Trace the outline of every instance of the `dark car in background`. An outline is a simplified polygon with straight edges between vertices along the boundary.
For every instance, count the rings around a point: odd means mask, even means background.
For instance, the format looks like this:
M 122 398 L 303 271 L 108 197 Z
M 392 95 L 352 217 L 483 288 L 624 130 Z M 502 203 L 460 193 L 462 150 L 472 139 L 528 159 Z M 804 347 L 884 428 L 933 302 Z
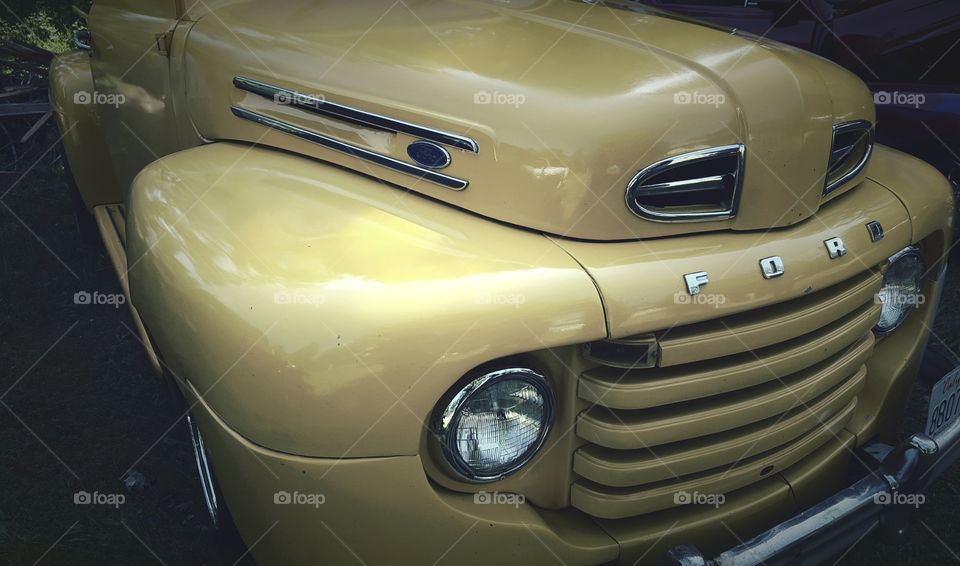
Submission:
M 642 3 L 800 47 L 837 62 L 860 76 L 873 91 L 877 114 L 877 138 L 879 142 L 918 156 L 935 165 L 949 175 L 956 188 L 960 176 L 960 52 L 960 2 L 956 0 L 643 0 Z

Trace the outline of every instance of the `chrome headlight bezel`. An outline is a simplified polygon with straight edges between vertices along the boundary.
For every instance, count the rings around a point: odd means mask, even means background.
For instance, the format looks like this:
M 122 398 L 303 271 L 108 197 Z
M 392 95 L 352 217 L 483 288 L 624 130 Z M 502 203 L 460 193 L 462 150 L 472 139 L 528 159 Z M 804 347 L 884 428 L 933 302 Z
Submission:
M 454 387 L 451 394 L 446 395 L 437 406 L 431 428 L 436 443 L 440 449 L 445 465 L 460 479 L 473 483 L 487 483 L 506 478 L 516 472 L 530 462 L 541 449 L 553 425 L 555 412 L 556 402 L 553 390 L 544 375 L 530 368 L 512 367 L 485 373 L 461 386 Z M 457 445 L 457 431 L 462 410 L 470 400 L 489 387 L 500 382 L 513 380 L 521 381 L 535 388 L 543 400 L 543 415 L 541 428 L 536 439 L 524 453 L 514 459 L 511 464 L 493 474 L 487 473 L 479 473 L 466 463 L 460 455 Z
M 921 296 L 923 292 L 923 287 L 924 277 L 926 270 L 926 262 L 922 252 L 917 246 L 908 246 L 895 254 L 888 259 L 881 291 L 887 286 L 887 276 L 891 269 L 899 262 L 913 259 L 916 260 L 919 267 L 916 277 L 917 286 L 916 295 Z M 905 309 L 903 313 L 895 323 L 882 329 L 879 321 L 873 329 L 874 334 L 879 337 L 887 336 L 900 327 L 906 320 L 910 313 L 910 309 Z M 881 302 L 878 293 L 878 302 Z

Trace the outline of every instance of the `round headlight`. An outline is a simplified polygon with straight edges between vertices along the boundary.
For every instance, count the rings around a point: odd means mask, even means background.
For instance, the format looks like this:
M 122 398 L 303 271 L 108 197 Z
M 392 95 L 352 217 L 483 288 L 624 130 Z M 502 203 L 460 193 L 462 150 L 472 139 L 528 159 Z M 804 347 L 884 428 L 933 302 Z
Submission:
M 898 327 L 905 319 L 911 310 L 923 303 L 922 289 L 922 278 L 925 269 L 923 259 L 918 249 L 911 247 L 903 250 L 890 258 L 888 262 L 888 267 L 884 275 L 883 285 L 877 297 L 882 306 L 880 321 L 873 330 L 880 335 L 889 333 Z
M 469 382 L 446 403 L 438 407 L 434 428 L 445 458 L 454 471 L 470 481 L 494 481 L 515 472 L 530 460 L 542 446 L 553 420 L 554 402 L 552 391 L 542 375 L 530 369 L 516 368 L 491 372 Z

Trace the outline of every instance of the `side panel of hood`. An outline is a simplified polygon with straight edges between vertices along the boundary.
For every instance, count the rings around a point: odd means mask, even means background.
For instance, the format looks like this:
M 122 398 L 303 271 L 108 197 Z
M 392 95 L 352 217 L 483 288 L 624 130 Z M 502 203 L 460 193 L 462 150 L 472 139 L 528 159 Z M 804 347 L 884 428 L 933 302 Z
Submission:
M 750 230 L 790 225 L 812 215 L 819 206 L 833 123 L 846 119 L 873 120 L 873 103 L 866 88 L 851 75 L 826 62 L 793 49 L 679 21 L 645 9 L 626 9 L 562 0 L 498 2 L 431 0 L 403 3 L 376 0 L 349 2 L 293 0 L 277 5 L 238 0 L 202 17 L 191 32 L 186 53 L 190 114 L 203 137 L 258 142 L 317 157 L 495 219 L 559 235 L 592 240 L 634 239 L 722 229 Z M 623 202 L 626 185 L 638 170 L 672 155 L 736 143 L 747 145 L 745 179 L 738 215 L 732 220 L 678 224 L 656 223 L 636 217 Z M 477 153 L 451 148 L 451 163 L 441 173 L 470 182 L 466 190 L 454 191 L 233 116 L 233 105 L 408 163 L 407 146 L 418 137 L 318 115 L 234 88 L 237 75 L 370 112 L 471 138 L 480 146 Z

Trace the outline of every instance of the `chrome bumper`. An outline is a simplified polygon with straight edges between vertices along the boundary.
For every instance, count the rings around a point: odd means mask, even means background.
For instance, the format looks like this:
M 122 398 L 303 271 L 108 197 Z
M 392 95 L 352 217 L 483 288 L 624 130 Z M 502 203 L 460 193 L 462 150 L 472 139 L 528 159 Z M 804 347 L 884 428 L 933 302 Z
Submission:
M 915 494 L 921 492 L 960 457 L 960 419 L 933 437 L 917 433 L 899 447 L 889 452 L 875 471 L 826 500 L 744 543 L 728 550 L 709 560 L 693 545 L 679 545 L 669 551 L 662 564 L 678 566 L 725 566 L 814 564 L 840 554 L 881 523 L 881 518 L 899 506 L 879 504 L 885 499 L 893 501 L 897 494 Z

